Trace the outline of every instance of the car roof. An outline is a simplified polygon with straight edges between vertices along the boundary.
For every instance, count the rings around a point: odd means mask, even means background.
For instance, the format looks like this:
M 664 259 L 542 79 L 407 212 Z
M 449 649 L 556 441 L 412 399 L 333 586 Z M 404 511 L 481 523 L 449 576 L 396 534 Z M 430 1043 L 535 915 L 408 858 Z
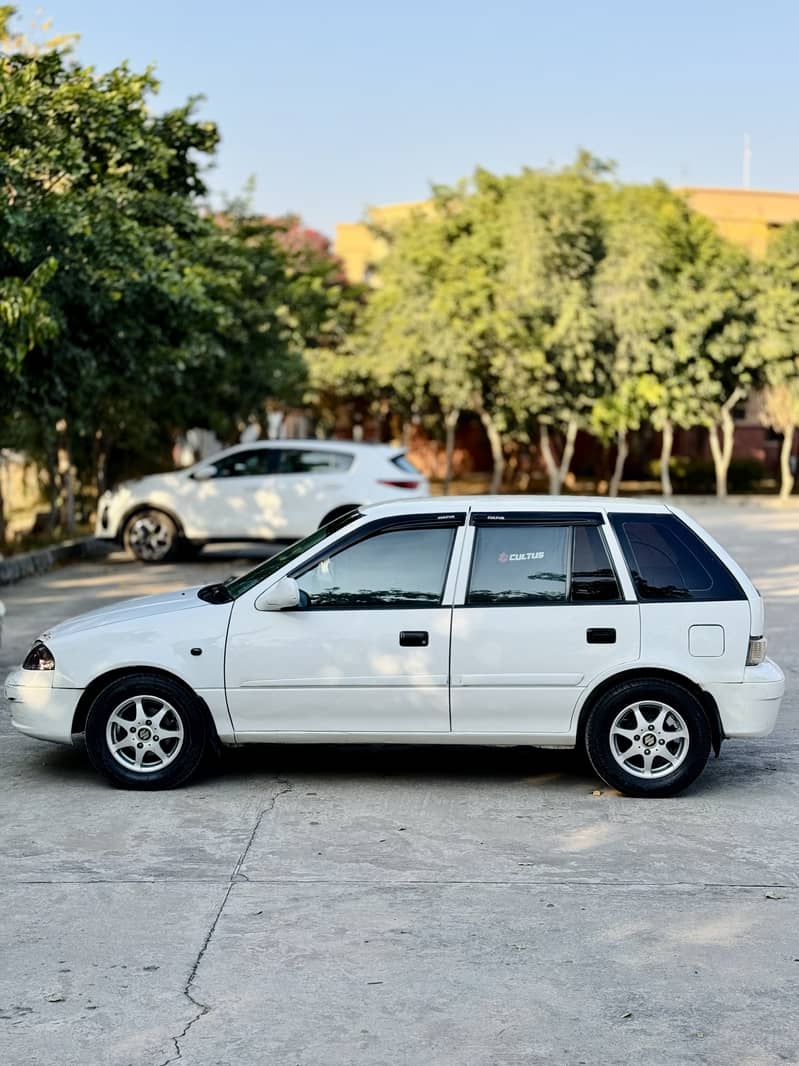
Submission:
M 264 440 L 260 439 L 231 446 L 215 455 L 230 454 L 243 450 L 283 448 L 309 449 L 348 452 L 359 454 L 398 455 L 403 453 L 404 449 L 400 446 L 369 442 L 358 442 L 350 440 L 336 439 L 322 439 L 310 438 L 304 439 L 290 438 Z M 209 456 L 207 461 L 211 461 L 217 456 Z
M 372 516 L 388 515 L 398 513 L 444 513 L 469 509 L 483 513 L 487 511 L 503 513 L 540 511 L 545 512 L 576 512 L 587 511 L 649 513 L 669 513 L 669 507 L 658 497 L 629 499 L 612 497 L 529 495 L 466 495 L 398 500 L 362 507 L 363 512 Z

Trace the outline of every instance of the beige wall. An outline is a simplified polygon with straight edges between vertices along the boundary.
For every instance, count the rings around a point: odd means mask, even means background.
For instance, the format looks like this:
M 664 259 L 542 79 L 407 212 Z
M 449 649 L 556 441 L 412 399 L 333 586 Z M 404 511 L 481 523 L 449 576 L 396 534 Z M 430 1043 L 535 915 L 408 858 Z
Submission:
M 772 192 L 756 190 L 691 187 L 679 190 L 695 210 L 711 219 L 725 237 L 746 248 L 754 256 L 763 256 L 770 235 L 781 225 L 799 220 L 799 193 Z M 415 210 L 430 209 L 427 201 L 418 201 L 370 208 L 368 222 L 342 223 L 336 226 L 335 251 L 343 261 L 348 278 L 353 281 L 369 280 L 369 269 L 386 254 L 387 244 L 370 230 L 370 224 L 388 228 L 407 217 Z

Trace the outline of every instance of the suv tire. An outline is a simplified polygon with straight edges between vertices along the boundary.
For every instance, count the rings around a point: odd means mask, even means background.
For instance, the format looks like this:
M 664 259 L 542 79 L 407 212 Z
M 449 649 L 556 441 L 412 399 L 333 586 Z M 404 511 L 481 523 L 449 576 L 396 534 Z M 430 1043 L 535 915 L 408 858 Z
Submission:
M 153 507 L 136 512 L 127 522 L 123 534 L 123 542 L 126 549 L 141 561 L 152 564 L 168 562 L 177 556 L 181 543 L 178 529 L 174 520 L 164 512 Z

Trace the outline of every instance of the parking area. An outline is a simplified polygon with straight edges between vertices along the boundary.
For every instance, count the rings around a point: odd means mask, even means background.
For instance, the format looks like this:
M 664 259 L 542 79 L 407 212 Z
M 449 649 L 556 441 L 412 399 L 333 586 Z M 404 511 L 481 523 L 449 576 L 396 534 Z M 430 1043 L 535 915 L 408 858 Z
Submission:
M 729 742 L 690 791 L 670 801 L 629 800 L 602 786 L 574 754 L 516 749 L 269 747 L 228 751 L 219 770 L 181 791 L 147 794 L 114 791 L 92 771 L 83 752 L 34 742 L 11 731 L 7 704 L 0 700 L 0 901 L 0 1061 L 9 1063 L 228 1066 L 526 1066 L 533 1064 L 728 1064 L 754 1066 L 799 1063 L 799 818 L 799 652 L 799 508 L 751 500 L 688 507 L 751 573 L 766 599 L 770 651 L 788 675 L 788 693 L 776 732 L 765 741 Z M 254 564 L 268 549 L 210 551 L 191 563 L 146 568 L 120 554 L 75 564 L 0 590 L 7 609 L 0 669 L 17 663 L 33 638 L 55 621 L 119 599 L 221 579 Z

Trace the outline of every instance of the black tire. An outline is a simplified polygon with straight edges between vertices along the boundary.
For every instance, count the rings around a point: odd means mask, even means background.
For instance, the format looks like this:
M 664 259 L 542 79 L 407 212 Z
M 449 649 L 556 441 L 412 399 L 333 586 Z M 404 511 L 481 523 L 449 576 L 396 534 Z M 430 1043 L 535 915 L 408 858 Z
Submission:
M 319 528 L 321 528 L 333 521 L 357 509 L 361 505 L 357 504 L 348 504 L 333 509 L 324 517 L 320 523 Z
M 680 793 L 697 779 L 706 764 L 711 748 L 711 729 L 706 713 L 697 699 L 690 691 L 676 683 L 656 678 L 624 682 L 607 691 L 591 710 L 585 726 L 585 744 L 590 761 L 595 771 L 604 782 L 628 796 L 641 797 L 668 797 Z
M 209 729 L 205 712 L 198 699 L 180 684 L 168 678 L 144 672 L 138 672 L 113 681 L 96 697 L 88 713 L 85 730 L 86 747 L 93 766 L 118 787 L 139 790 L 157 790 L 174 788 L 186 783 L 198 770 L 210 745 Z M 142 762 L 139 770 L 132 765 L 138 758 Z M 112 742 L 118 750 L 116 756 L 112 750 Z M 163 735 L 157 731 L 161 722 Z
M 123 542 L 126 549 L 140 561 L 151 564 L 163 563 L 175 559 L 180 549 L 181 540 L 176 522 L 166 513 L 155 508 L 148 508 L 137 512 L 129 518 L 124 529 Z

